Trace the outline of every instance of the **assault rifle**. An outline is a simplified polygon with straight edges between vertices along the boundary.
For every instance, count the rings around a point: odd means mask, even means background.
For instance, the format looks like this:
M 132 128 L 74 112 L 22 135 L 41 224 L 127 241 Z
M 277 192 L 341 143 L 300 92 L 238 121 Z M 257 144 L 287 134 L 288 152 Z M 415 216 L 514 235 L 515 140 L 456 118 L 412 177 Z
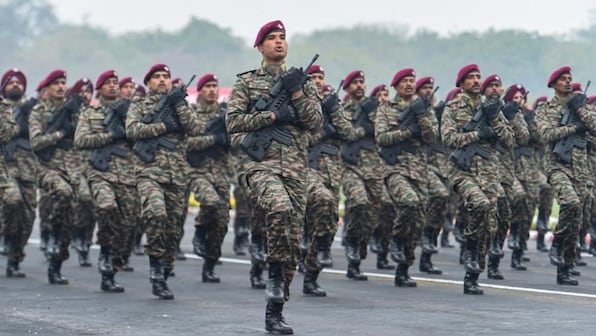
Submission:
M 333 124 L 331 114 L 336 111 L 335 107 L 339 108 L 339 99 L 338 97 L 339 91 L 343 84 L 344 80 L 341 80 L 339 85 L 336 90 L 336 91 L 328 95 L 322 99 L 321 104 L 323 115 L 323 122 L 322 131 L 323 137 L 321 141 L 327 138 L 333 138 L 337 137 L 337 132 L 336 128 Z
M 79 95 L 69 96 L 63 106 L 53 111 L 48 120 L 48 127 L 43 134 L 47 134 L 62 130 L 65 134 L 63 138 L 61 139 L 54 145 L 35 151 L 35 154 L 42 160 L 46 162 L 51 160 L 55 153 L 56 148 L 60 148 L 64 150 L 68 150 L 72 149 L 75 126 L 72 120 L 72 116 L 78 112 L 84 99 Z
M 91 166 L 100 171 L 104 172 L 108 170 L 112 154 L 116 155 L 120 157 L 125 157 L 129 154 L 128 150 L 113 143 L 111 143 L 104 146 L 92 150 L 88 161 L 91 165 Z M 103 122 L 105 129 L 113 133 L 117 128 L 119 133 L 125 134 L 125 125 L 124 125 L 128 109 L 131 103 L 130 99 L 124 99 L 119 101 L 111 107 L 109 109 Z
M 187 152 L 187 160 L 192 167 L 199 167 L 202 161 L 209 157 L 215 160 L 222 158 L 222 149 L 227 149 L 229 144 L 225 143 L 227 144 L 221 146 L 214 145 L 202 150 L 193 150 Z M 227 131 L 225 123 L 226 107 L 222 102 L 219 107 L 220 111 L 218 116 L 214 118 L 209 121 L 206 127 L 206 133 L 217 134 L 223 133 L 227 140 Z
M 287 146 L 291 145 L 292 135 L 285 130 L 274 124 L 249 133 L 246 135 L 241 144 L 241 148 L 246 152 L 249 157 L 258 162 L 262 161 L 268 148 L 273 140 L 279 143 Z M 258 111 L 269 111 L 273 112 L 278 111 L 289 106 L 291 102 L 291 95 L 283 86 L 280 74 L 275 79 L 269 90 L 269 98 L 261 97 L 256 103 L 251 112 Z M 320 56 L 316 54 L 304 71 L 309 68 Z M 302 79 L 301 87 L 303 86 L 308 77 L 306 74 Z
M 474 157 L 478 155 L 487 160 L 490 159 L 491 150 L 485 148 L 480 145 L 480 140 L 471 143 L 461 148 L 457 148 L 451 155 L 450 159 L 463 170 L 469 171 L 472 165 Z M 482 105 L 479 105 L 476 112 L 473 116 L 472 120 L 468 121 L 464 126 L 463 130 L 466 132 L 476 131 L 483 127 L 490 127 L 489 123 L 482 109 Z
M 558 160 L 567 164 L 571 163 L 572 157 L 572 152 L 574 147 L 584 150 L 587 149 L 587 140 L 583 136 L 585 132 L 572 134 L 556 142 L 553 148 L 553 152 Z M 577 114 L 577 111 L 573 111 L 567 108 L 564 113 L 560 123 L 561 126 L 574 125 L 581 125 L 583 123 Z M 585 88 L 584 95 L 588 89 L 592 81 L 588 81 Z
M 176 148 L 176 143 L 161 135 L 156 137 L 137 140 L 133 146 L 133 151 L 144 163 L 149 163 L 154 161 L 157 150 L 160 146 L 167 149 L 172 150 Z M 148 124 L 161 123 L 167 120 L 167 121 L 178 125 L 178 128 L 181 129 L 178 118 L 176 108 L 169 93 L 161 96 L 153 111 L 155 113 L 149 113 L 144 116 L 142 120 L 143 123 Z M 193 75 L 187 84 L 180 88 L 173 88 L 172 90 L 182 90 L 184 93 L 197 75 Z
M 18 147 L 19 148 L 29 151 L 31 150 L 29 139 L 28 120 L 29 115 L 33 107 L 37 104 L 38 100 L 34 98 L 30 98 L 23 104 L 15 106 L 13 110 L 13 116 L 16 123 L 19 127 L 19 134 L 2 147 L 2 151 L 6 162 L 14 161 L 14 153 Z
M 368 97 L 361 103 L 355 103 L 355 111 L 352 122 L 353 126 L 363 128 L 366 132 L 365 137 L 359 139 L 351 142 L 343 142 L 341 146 L 340 155 L 345 162 L 351 164 L 357 164 L 361 148 L 362 149 L 371 150 L 375 150 L 375 143 L 368 137 L 374 134 L 373 126 L 368 116 L 372 112 L 378 107 L 378 102 L 376 97 Z
M 398 157 L 403 150 L 412 154 L 418 153 L 416 148 L 409 138 L 389 146 L 382 146 L 379 152 L 382 159 L 389 165 L 395 165 L 398 161 Z M 399 123 L 398 130 L 405 130 L 410 128 L 414 129 L 413 133 L 419 133 L 420 131 L 417 118 L 410 105 L 409 105 L 399 114 Z M 428 99 L 431 101 L 434 95 L 439 88 L 438 85 Z

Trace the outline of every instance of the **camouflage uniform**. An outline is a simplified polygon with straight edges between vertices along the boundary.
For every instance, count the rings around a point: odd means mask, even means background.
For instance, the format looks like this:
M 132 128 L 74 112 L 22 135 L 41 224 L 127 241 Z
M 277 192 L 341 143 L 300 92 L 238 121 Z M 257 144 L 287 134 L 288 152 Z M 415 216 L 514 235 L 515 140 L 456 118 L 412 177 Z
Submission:
M 550 101 L 540 105 L 536 113 L 539 136 L 545 145 L 545 170 L 554 193 L 560 206 L 559 220 L 555 229 L 553 244 L 549 255 L 552 263 L 558 265 L 557 280 L 558 284 L 578 284 L 575 280 L 569 277 L 569 271 L 576 259 L 576 246 L 579 228 L 582 222 L 582 214 L 592 182 L 589 159 L 586 149 L 573 148 L 571 163 L 566 163 L 558 159 L 553 152 L 554 143 L 576 133 L 577 127 L 572 125 L 560 126 L 562 116 L 567 107 L 567 99 L 555 96 Z M 596 133 L 596 116 L 595 111 L 584 105 L 577 113 L 590 133 Z M 576 134 L 584 139 L 586 135 Z
M 283 278 L 284 300 L 289 300 L 289 287 L 295 272 L 299 254 L 299 242 L 301 238 L 306 199 L 306 159 L 307 141 L 304 129 L 313 132 L 319 131 L 322 119 L 321 110 L 314 85 L 309 80 L 304 86 L 304 94 L 291 102 L 296 109 L 300 128 L 293 124 L 282 124 L 283 129 L 290 133 L 293 138 L 291 145 L 286 146 L 272 140 L 261 163 L 243 156 L 246 183 L 258 198 L 258 205 L 266 212 L 265 225 L 267 241 L 270 282 L 275 279 L 276 283 L 271 285 L 277 288 L 279 277 Z M 274 123 L 271 117 L 272 113 L 268 111 L 253 111 L 253 107 L 260 98 L 269 98 L 268 90 L 272 84 L 275 76 L 284 71 L 285 65 L 280 66 L 264 64 L 261 68 L 238 75 L 238 79 L 234 85 L 227 112 L 226 125 L 229 133 L 242 133 L 253 132 Z
M 396 285 L 416 286 L 408 274 L 408 267 L 412 265 L 415 259 L 414 251 L 418 243 L 425 220 L 428 195 L 429 172 L 428 171 L 426 146 L 435 143 L 438 137 L 438 123 L 435 115 L 431 110 L 429 105 L 420 107 L 421 114 L 416 114 L 412 103 L 424 103 L 424 99 L 414 97 L 408 101 L 398 95 L 388 106 L 382 106 L 377 112 L 375 123 L 375 136 L 377 144 L 382 147 L 389 147 L 397 145 L 404 146 L 396 155 L 397 163 L 393 165 L 386 157 L 383 166 L 383 175 L 386 186 L 396 208 L 397 216 L 394 221 L 392 232 L 393 244 L 391 258 L 398 263 L 395 281 Z M 416 123 L 420 130 L 420 135 L 414 134 L 410 128 L 400 129 L 400 117 L 401 113 L 407 113 L 408 109 L 415 115 Z
M 4 159 L 10 178 L 9 186 L 4 191 L 4 202 L 8 202 L 14 211 L 13 215 L 2 219 L 3 233 L 9 244 L 7 270 L 7 276 L 25 276 L 19 272 L 19 264 L 24 260 L 25 254 L 24 249 L 30 236 L 35 219 L 37 203 L 37 188 L 36 184 L 37 172 L 37 163 L 30 149 L 25 149 L 17 145 L 12 152 L 3 149 Z M 4 99 L 0 104 L 0 113 L 4 122 L 11 123 L 14 115 L 23 103 L 16 104 Z M 17 141 L 23 141 L 30 146 L 27 128 L 18 132 L 12 140 Z M 20 111 L 17 113 L 31 113 Z
M 594 256 L 596 256 L 596 188 L 593 188 L 592 191 L 590 209 L 588 214 L 590 218 L 590 229 L 589 231 L 591 239 L 589 252 Z M 596 186 L 596 137 L 590 135 L 589 140 L 589 147 L 590 168 L 592 179 L 593 186 Z

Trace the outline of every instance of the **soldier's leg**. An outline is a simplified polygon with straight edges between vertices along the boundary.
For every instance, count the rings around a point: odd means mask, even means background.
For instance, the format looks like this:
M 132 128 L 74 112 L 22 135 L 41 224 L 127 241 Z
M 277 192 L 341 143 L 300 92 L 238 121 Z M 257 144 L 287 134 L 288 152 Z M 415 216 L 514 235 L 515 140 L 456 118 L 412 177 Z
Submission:
M 140 217 L 139 196 L 138 198 L 136 186 L 132 185 L 118 185 L 116 192 L 118 193 L 119 205 L 119 212 L 122 219 L 122 235 L 128 237 L 126 242 L 119 238 L 115 244 L 116 248 L 115 249 L 122 260 L 122 271 L 134 271 L 134 268 L 130 264 L 129 258 L 133 251 L 138 218 Z
M 426 208 L 426 216 L 422 235 L 423 243 L 422 245 L 423 249 L 420 260 L 419 271 L 431 274 L 442 274 L 441 270 L 433 265 L 431 259 L 432 254 L 437 252 L 437 240 L 439 233 L 444 226 L 445 218 L 447 214 L 447 203 L 449 199 L 449 191 L 447 187 L 439 177 L 433 172 L 429 171 L 429 190 L 428 194 L 429 196 Z
M 377 269 L 384 270 L 391 270 L 396 269 L 394 265 L 390 264 L 388 260 L 389 248 L 391 242 L 393 223 L 394 220 L 397 215 L 392 201 L 384 185 L 383 191 L 384 195 L 379 212 L 379 220 L 377 228 L 373 234 L 378 233 L 379 249 L 377 253 Z
M 74 204 L 75 214 L 75 220 L 73 232 L 73 246 L 77 249 L 79 262 L 80 266 L 85 267 L 90 267 L 91 265 L 89 258 L 89 248 L 92 243 L 92 238 L 95 227 L 94 205 L 87 179 L 81 175 L 80 183 L 77 186 L 77 197 Z
M 510 202 L 511 210 L 511 231 L 515 233 L 516 243 L 513 249 L 511 259 L 511 267 L 516 270 L 526 271 L 527 267 L 522 263 L 524 250 L 527 249 L 527 239 L 529 238 L 530 222 L 528 211 L 528 204 L 526 201 L 527 196 L 524 188 L 518 179 L 514 179 L 514 183 L 506 189 L 507 197 Z
M 371 206 L 364 180 L 363 180 L 351 170 L 346 170 L 342 178 L 342 186 L 343 192 L 346 198 L 345 203 L 344 223 L 345 227 L 345 234 L 344 238 L 345 242 L 346 256 L 348 263 L 347 277 L 356 280 L 368 280 L 365 275 L 360 274 L 361 252 L 361 242 L 365 235 L 363 228 L 366 224 L 363 222 L 370 220 L 367 216 L 367 207 Z
M 5 225 L 4 232 L 5 238 L 8 244 L 8 248 L 6 276 L 20 278 L 25 277 L 24 273 L 20 271 L 19 263 L 24 259 L 24 253 L 23 249 L 29 234 L 24 227 L 26 225 L 23 220 L 22 214 L 25 206 L 18 182 L 14 178 L 10 178 L 8 182 L 8 187 L 4 189 L 2 197 L 2 217 Z
M 250 210 L 249 200 L 243 187 L 238 184 L 234 187 L 233 193 L 235 201 L 234 232 L 234 243 L 233 248 L 236 255 L 245 255 L 249 242 L 249 232 Z
M 178 224 L 180 229 L 180 235 L 177 244 L 175 259 L 178 260 L 183 261 L 187 259 L 185 254 L 181 248 L 181 243 L 185 232 L 184 228 L 188 214 L 189 201 L 191 193 L 190 188 L 190 183 L 185 187 L 184 200 L 185 200 L 184 204 L 184 208 L 181 212 L 181 216 L 178 220 Z M 170 276 L 175 276 L 175 274 L 172 270 Z
M 51 225 L 50 221 L 51 203 L 51 199 L 48 193 L 41 188 L 39 188 L 39 192 L 40 196 L 39 201 L 39 210 L 38 208 L 39 216 L 40 245 L 40 250 L 43 251 L 47 258 L 48 254 L 46 252 L 47 246 L 49 242 L 50 237 Z
M 185 199 L 185 194 L 187 189 L 186 185 L 179 185 L 166 184 L 162 186 L 165 201 L 167 218 L 164 229 L 164 244 L 165 248 L 164 261 L 164 276 L 167 281 L 169 274 L 174 268 L 174 263 L 179 239 L 182 233 L 181 231 L 180 220 L 187 205 L 189 199 Z

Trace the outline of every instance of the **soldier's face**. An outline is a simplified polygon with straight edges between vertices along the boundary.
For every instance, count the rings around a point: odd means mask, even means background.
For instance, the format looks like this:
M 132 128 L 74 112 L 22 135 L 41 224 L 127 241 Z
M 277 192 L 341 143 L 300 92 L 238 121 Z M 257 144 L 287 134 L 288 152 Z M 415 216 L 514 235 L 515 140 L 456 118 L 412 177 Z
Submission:
M 120 88 L 120 98 L 123 99 L 129 99 L 133 97 L 136 85 L 134 83 L 130 82 L 125 84 Z
M 259 51 L 263 56 L 264 62 L 271 64 L 281 64 L 284 60 L 287 55 L 288 46 L 287 43 L 285 33 L 277 31 L 273 31 L 266 36 L 261 44 L 257 47 Z
M 397 84 L 395 88 L 399 96 L 403 98 L 409 98 L 413 96 L 414 95 L 415 85 L 415 77 L 411 76 L 407 76 L 407 77 L 402 78 Z
M 112 77 L 107 79 L 101 87 L 100 90 L 100 94 L 104 99 L 109 100 L 114 100 L 118 98 L 119 90 L 118 82 L 118 78 L 116 77 Z
M 364 78 L 360 77 L 356 78 L 351 81 L 347 88 L 348 94 L 354 99 L 359 100 L 364 97 L 366 88 L 366 86 L 364 82 Z
M 521 106 L 525 103 L 524 100 L 524 95 L 520 92 L 519 91 L 512 97 L 512 101 L 516 102 L 517 103 Z
M 64 78 L 58 78 L 51 83 L 46 87 L 47 95 L 48 93 L 48 98 L 60 99 L 65 97 L 66 91 L 66 79 Z
M 480 93 L 481 87 L 481 77 L 480 72 L 476 71 L 471 71 L 473 72 L 468 73 L 460 85 L 461 88 L 468 93 L 470 93 L 476 95 Z
M 147 83 L 147 87 L 153 92 L 160 94 L 164 94 L 168 92 L 172 89 L 172 85 L 170 76 L 167 72 L 163 71 L 157 71 L 151 75 L 149 80 Z
M 326 85 L 325 78 L 323 74 L 321 73 L 314 73 L 310 75 L 317 89 L 320 94 L 323 94 L 324 89 Z
M 208 104 L 212 104 L 217 102 L 218 96 L 219 87 L 218 86 L 218 82 L 214 81 L 213 81 L 206 83 L 201 89 L 199 93 L 200 97 Z
M 389 91 L 387 90 L 380 90 L 378 94 L 377 93 L 377 97 L 379 104 L 384 104 L 389 102 Z
M 13 101 L 17 101 L 21 99 L 23 97 L 24 91 L 24 85 L 18 79 L 14 78 L 13 77 L 6 85 L 4 89 L 3 96 Z
M 485 97 L 489 98 L 490 99 L 498 99 L 502 96 L 503 90 L 502 83 L 499 81 L 493 81 L 489 83 L 484 92 Z
M 560 76 L 555 81 L 553 87 L 557 94 L 565 96 L 572 92 L 572 78 L 571 74 L 567 73 Z
M 432 84 L 425 84 L 420 88 L 419 89 L 417 94 L 422 97 L 428 97 L 431 95 L 434 88 L 434 85 Z
M 93 91 L 91 90 L 86 89 L 81 92 L 81 96 L 83 97 L 83 101 L 85 105 L 89 105 L 91 101 L 93 95 Z

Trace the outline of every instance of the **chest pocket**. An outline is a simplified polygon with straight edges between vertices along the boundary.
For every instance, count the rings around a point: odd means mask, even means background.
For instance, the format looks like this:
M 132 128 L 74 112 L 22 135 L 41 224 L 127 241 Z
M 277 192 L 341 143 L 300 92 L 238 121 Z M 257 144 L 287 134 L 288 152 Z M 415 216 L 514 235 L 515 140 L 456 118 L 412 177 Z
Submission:
M 251 105 L 248 112 L 252 112 L 254 106 L 262 97 L 265 101 L 269 99 L 269 92 L 270 82 L 263 80 L 255 80 L 248 83 L 249 96 Z
M 101 133 L 105 131 L 103 124 L 105 117 L 103 114 L 99 113 L 93 113 L 89 115 L 89 119 L 91 128 L 92 133 Z

